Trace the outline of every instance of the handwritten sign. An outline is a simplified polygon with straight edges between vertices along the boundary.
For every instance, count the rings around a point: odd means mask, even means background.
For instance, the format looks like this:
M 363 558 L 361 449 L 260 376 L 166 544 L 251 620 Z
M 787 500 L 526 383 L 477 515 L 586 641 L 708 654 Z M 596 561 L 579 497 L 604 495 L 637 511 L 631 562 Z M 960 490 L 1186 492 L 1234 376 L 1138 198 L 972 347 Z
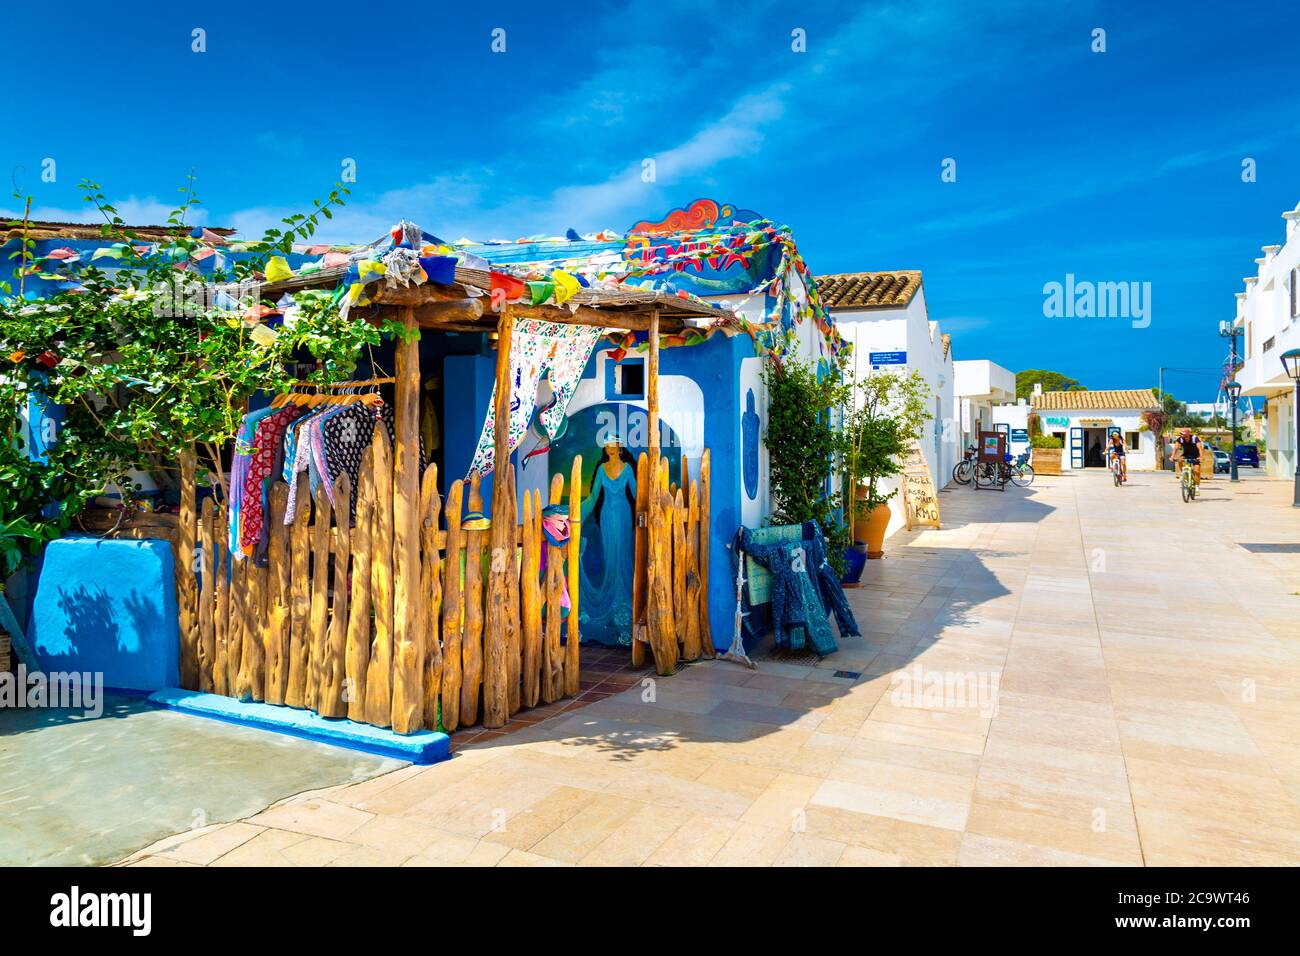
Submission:
M 912 440 L 900 464 L 903 470 L 900 479 L 907 530 L 921 526 L 940 527 L 940 516 L 937 496 L 932 477 L 923 452 L 918 441 Z

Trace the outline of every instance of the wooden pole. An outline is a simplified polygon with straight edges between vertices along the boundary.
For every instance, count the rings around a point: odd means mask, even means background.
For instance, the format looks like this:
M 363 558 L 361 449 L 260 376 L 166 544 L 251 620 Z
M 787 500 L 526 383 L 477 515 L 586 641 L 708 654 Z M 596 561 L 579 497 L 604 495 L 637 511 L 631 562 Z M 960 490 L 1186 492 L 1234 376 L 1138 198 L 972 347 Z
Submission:
M 483 625 L 482 555 L 484 539 L 488 532 L 481 530 L 465 531 L 465 561 L 463 595 L 464 627 L 461 642 L 462 656 L 460 722 L 467 727 L 479 721 L 479 707 L 483 676 Z M 471 476 L 468 512 L 481 513 L 483 505 L 480 489 L 480 475 Z
M 203 500 L 199 526 L 202 561 L 198 613 L 197 667 L 198 689 L 207 693 L 213 692 L 215 649 L 214 611 L 214 538 L 213 529 L 214 519 L 212 498 L 208 497 Z
M 699 594 L 698 605 L 700 639 L 703 656 L 708 659 L 714 659 L 715 653 L 709 619 L 709 582 L 711 470 L 709 449 L 704 449 L 699 468 L 699 517 L 698 550 L 696 559 L 699 582 Z
M 658 673 L 663 676 L 673 675 L 678 659 L 677 634 L 675 627 L 672 591 L 673 561 L 673 505 L 667 494 L 668 465 L 666 459 L 661 458 L 652 480 L 649 503 L 649 531 L 650 553 L 648 560 L 648 631 Z
M 424 727 L 425 697 L 424 689 L 426 646 L 424 595 L 421 584 L 420 537 L 421 531 L 419 445 L 419 400 L 421 384 L 418 333 L 413 307 L 401 310 L 405 333 L 396 344 L 394 488 L 393 493 L 394 554 L 393 573 L 393 689 L 391 721 L 394 732 L 406 734 Z
M 522 643 L 520 613 L 520 563 L 518 555 L 518 544 L 523 530 L 515 523 L 518 510 L 515 469 L 508 470 L 511 504 L 509 509 L 511 534 L 506 550 L 506 599 L 505 603 L 506 647 L 506 687 L 508 712 L 511 716 L 521 708 L 521 669 Z
M 683 660 L 695 661 L 700 656 L 698 624 L 690 620 L 688 587 L 693 577 L 690 573 L 690 560 L 687 505 L 683 491 L 680 487 L 674 496 L 673 525 L 674 554 L 673 563 L 674 618 L 677 624 L 676 635 L 681 639 Z
M 287 503 L 288 485 L 278 480 L 272 483 L 269 498 L 270 506 L 268 551 L 269 575 L 267 606 L 269 622 L 269 632 L 266 651 L 266 701 L 273 704 L 284 705 L 290 656 L 290 618 L 292 602 L 292 574 L 289 538 L 289 527 L 284 524 Z
M 542 504 L 539 491 L 525 491 L 523 512 L 524 532 L 521 583 L 522 624 L 521 697 L 522 706 L 530 708 L 536 706 L 539 699 L 542 628 L 541 609 L 540 562 L 542 544 L 541 519 Z
M 345 473 L 338 476 L 335 484 L 333 512 L 336 526 L 333 556 L 332 603 L 327 642 L 320 666 L 316 697 L 316 710 L 323 717 L 343 717 L 346 713 L 344 687 L 349 619 L 349 583 L 348 574 L 352 535 L 350 531 L 350 477 Z
M 269 628 L 266 618 L 266 594 L 267 570 L 254 564 L 251 555 L 246 560 L 245 627 L 240 667 L 236 687 L 236 697 L 242 701 L 264 701 L 265 681 L 265 647 Z
M 424 702 L 424 726 L 431 729 L 438 728 L 443 666 L 443 657 L 440 640 L 440 627 L 442 604 L 442 569 L 437 537 L 441 500 L 438 489 L 438 470 L 436 465 L 430 464 L 422 477 L 420 514 L 421 518 L 421 561 L 423 605 L 424 618 L 416 622 L 424 634 L 425 649 Z
M 290 544 L 291 557 L 290 638 L 288 660 L 285 670 L 285 686 L 284 703 L 293 707 L 303 708 L 306 703 L 306 687 L 310 640 L 309 626 L 311 601 L 310 586 L 310 499 L 308 475 L 299 473 L 297 480 L 295 517 L 291 527 Z
M 502 727 L 508 718 L 509 706 L 507 682 L 507 612 L 506 607 L 508 584 L 507 555 L 513 560 L 516 527 L 509 473 L 513 466 L 510 460 L 509 436 L 511 397 L 511 348 L 513 325 L 513 310 L 508 304 L 502 311 L 498 324 L 498 331 L 494 401 L 494 451 L 493 500 L 486 624 L 484 635 L 483 690 L 484 708 L 483 723 L 486 728 Z
M 249 561 L 245 555 L 239 561 L 232 560 L 229 603 L 230 609 L 226 647 L 224 678 L 224 694 L 234 697 L 237 693 L 238 677 L 246 628 L 247 576 Z
M 547 550 L 546 571 L 545 625 L 542 655 L 541 698 L 544 703 L 551 703 L 563 695 L 563 650 L 561 646 L 562 612 L 562 599 L 564 576 L 564 548 L 548 543 L 544 544 Z M 552 505 L 561 504 L 564 482 L 563 474 L 557 474 L 552 477 L 549 501 Z
M 378 727 L 387 727 L 391 725 L 392 687 L 392 626 L 393 618 L 392 581 L 393 503 L 391 454 L 385 428 L 376 428 L 372 444 L 375 448 L 374 463 L 374 513 L 372 523 L 371 566 L 371 598 L 374 609 L 374 635 L 370 652 L 366 683 L 366 722 Z
M 228 519 L 226 506 L 222 505 L 218 514 L 216 532 L 216 577 L 215 640 L 213 684 L 213 691 L 218 694 L 228 694 L 227 663 L 227 645 L 230 628 L 230 572 L 228 556 Z
M 569 492 L 569 511 L 570 535 L 567 545 L 567 580 L 570 603 L 567 623 L 564 674 L 564 691 L 566 696 L 577 696 L 580 688 L 579 625 L 579 584 L 581 492 L 582 458 L 578 455 L 574 457 L 571 468 Z
M 345 662 L 346 680 L 344 692 L 349 720 L 361 722 L 365 719 L 366 682 L 371 644 L 371 549 L 373 514 L 375 444 L 379 439 L 377 435 L 372 440 L 363 458 L 359 479 L 356 512 L 352 529 L 352 571 Z
M 180 641 L 179 672 L 182 686 L 187 689 L 198 689 L 197 616 L 197 586 L 194 571 L 194 562 L 196 535 L 196 457 L 192 447 L 180 455 L 180 508 L 174 556 L 174 570 Z
M 462 502 L 464 482 L 457 479 L 450 488 L 445 511 L 445 520 L 447 529 L 446 558 L 444 563 L 443 614 L 443 675 L 441 695 L 441 717 L 444 730 L 451 733 L 459 726 L 460 701 L 463 666 L 462 634 L 463 630 L 461 557 L 463 537 L 461 530 Z
M 684 646 L 687 659 L 693 660 L 699 657 L 703 650 L 699 624 L 699 596 L 700 592 L 699 571 L 699 486 L 697 480 L 690 483 L 685 537 L 687 556 L 687 603 Z
M 323 481 L 317 488 L 314 498 L 312 536 L 311 600 L 309 622 L 310 645 L 304 696 L 304 704 L 308 709 L 317 710 L 322 665 L 328 640 L 327 634 L 329 603 L 331 511 L 327 492 Z M 305 501 L 299 506 L 305 508 Z

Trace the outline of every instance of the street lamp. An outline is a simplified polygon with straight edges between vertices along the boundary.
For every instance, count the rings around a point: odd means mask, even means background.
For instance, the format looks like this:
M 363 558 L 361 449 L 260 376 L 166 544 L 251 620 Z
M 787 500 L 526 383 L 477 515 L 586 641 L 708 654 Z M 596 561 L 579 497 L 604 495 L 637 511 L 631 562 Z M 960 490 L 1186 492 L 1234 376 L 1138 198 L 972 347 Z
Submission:
M 1232 482 L 1238 481 L 1237 444 L 1236 430 L 1237 426 L 1237 415 L 1238 403 L 1242 389 L 1242 385 L 1234 380 L 1226 384 L 1224 389 L 1231 406 L 1231 448 L 1230 473 Z
M 1296 442 L 1293 453 L 1296 461 L 1295 480 L 1293 498 L 1293 506 L 1300 507 L 1300 349 L 1292 349 L 1283 353 L 1280 358 L 1287 376 L 1291 378 L 1295 384 L 1295 398 L 1293 416 L 1296 422 Z

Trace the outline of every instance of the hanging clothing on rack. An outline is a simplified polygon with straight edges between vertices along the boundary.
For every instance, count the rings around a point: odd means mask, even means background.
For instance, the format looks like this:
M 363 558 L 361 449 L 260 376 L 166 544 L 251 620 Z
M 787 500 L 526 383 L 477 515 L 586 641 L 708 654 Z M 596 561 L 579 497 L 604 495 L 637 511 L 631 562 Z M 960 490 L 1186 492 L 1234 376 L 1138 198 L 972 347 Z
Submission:
M 228 549 L 237 561 L 244 556 L 240 546 L 241 518 L 245 483 L 252 454 L 256 428 L 260 421 L 280 410 L 274 407 L 267 407 L 246 414 L 240 428 L 237 432 L 229 482 L 230 498 L 228 509 Z
M 350 478 L 350 516 L 355 517 L 362 459 L 372 440 L 377 420 L 375 410 L 363 405 L 352 405 L 345 408 L 321 424 L 326 467 L 325 472 L 334 478 L 345 472 Z
M 508 380 L 512 389 L 509 405 L 509 449 L 512 453 L 523 438 L 534 415 L 539 384 L 544 374 L 549 380 L 554 400 L 539 416 L 539 427 L 552 439 L 559 433 L 569 402 L 603 330 L 592 326 L 549 322 L 533 319 L 516 319 L 511 334 Z M 488 475 L 494 468 L 496 395 L 495 386 L 469 474 Z
M 303 413 L 303 409 L 295 405 L 289 405 L 262 419 L 257 426 L 252 445 L 252 452 L 244 485 L 244 499 L 241 509 L 240 549 L 245 554 L 252 554 L 257 543 L 265 532 L 266 483 L 274 474 L 278 456 L 281 452 L 281 442 L 286 426 Z

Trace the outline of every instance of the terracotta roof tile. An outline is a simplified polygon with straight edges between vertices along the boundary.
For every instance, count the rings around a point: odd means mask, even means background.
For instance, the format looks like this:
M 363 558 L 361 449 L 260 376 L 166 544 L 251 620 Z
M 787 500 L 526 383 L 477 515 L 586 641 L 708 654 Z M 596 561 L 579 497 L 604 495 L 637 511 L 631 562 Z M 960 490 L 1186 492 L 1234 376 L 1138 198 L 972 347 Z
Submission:
M 1159 409 L 1159 403 L 1152 389 L 1132 389 L 1128 390 L 1113 390 L 1047 391 L 1032 397 L 1032 408 L 1044 410 L 1096 410 L 1119 409 Z
M 922 275 L 919 270 L 899 270 L 891 272 L 864 272 L 816 276 L 818 292 L 825 307 L 832 309 L 896 308 L 908 305 L 921 284 Z

